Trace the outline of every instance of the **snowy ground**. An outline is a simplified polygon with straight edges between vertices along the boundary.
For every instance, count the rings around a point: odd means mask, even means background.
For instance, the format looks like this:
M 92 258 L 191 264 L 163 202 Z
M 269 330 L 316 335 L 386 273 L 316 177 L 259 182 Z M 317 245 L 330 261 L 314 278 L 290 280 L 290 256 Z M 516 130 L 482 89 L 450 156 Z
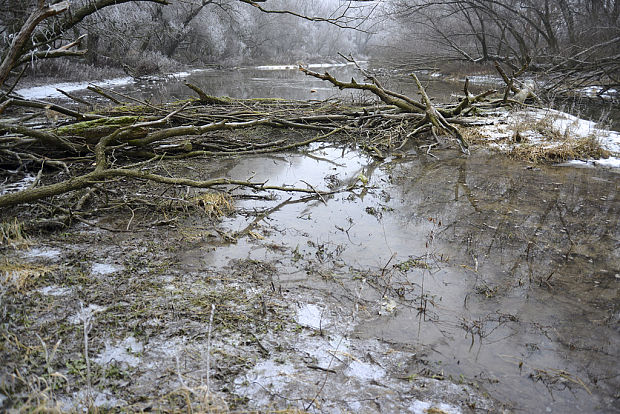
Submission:
M 498 149 L 503 152 L 507 152 L 520 145 L 515 139 L 517 133 L 526 145 L 535 145 L 547 148 L 563 145 L 568 141 L 592 137 L 599 141 L 602 148 L 610 153 L 609 158 L 576 160 L 570 161 L 565 164 L 580 166 L 592 166 L 596 165 L 614 168 L 620 168 L 620 133 L 606 129 L 594 122 L 582 119 L 567 113 L 551 109 L 535 109 L 529 108 L 515 111 L 500 110 L 490 118 L 484 118 L 480 120 L 481 125 L 477 131 L 483 139 L 489 140 L 489 147 Z

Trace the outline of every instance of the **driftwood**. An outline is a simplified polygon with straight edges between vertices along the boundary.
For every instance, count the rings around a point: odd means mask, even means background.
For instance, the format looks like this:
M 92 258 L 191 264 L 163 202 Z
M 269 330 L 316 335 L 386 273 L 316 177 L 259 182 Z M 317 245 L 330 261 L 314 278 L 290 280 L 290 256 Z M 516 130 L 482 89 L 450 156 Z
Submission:
M 315 188 L 297 188 L 270 186 L 260 182 L 226 179 L 199 180 L 161 175 L 149 169 L 158 162 L 200 157 L 235 156 L 289 150 L 307 145 L 312 142 L 339 139 L 352 141 L 376 157 L 383 158 L 391 151 L 403 148 L 406 143 L 416 139 L 437 138 L 443 134 L 455 139 L 463 152 L 467 154 L 469 145 L 455 124 L 464 125 L 472 112 L 517 102 L 514 98 L 524 90 L 514 82 L 519 72 L 510 77 L 504 74 L 507 86 L 504 99 L 486 100 L 497 91 L 492 90 L 476 95 L 470 94 L 466 80 L 463 98 L 456 104 L 434 104 L 416 75 L 412 73 L 421 97 L 420 101 L 385 88 L 378 79 L 357 65 L 367 82 L 340 81 L 327 72 L 321 74 L 300 66 L 305 74 L 329 82 L 339 89 L 356 89 L 370 92 L 379 98 L 380 102 L 354 107 L 322 102 L 304 102 L 269 99 L 245 100 L 210 96 L 195 85 L 187 84 L 200 99 L 164 105 L 158 105 L 99 88 L 92 89 L 116 103 L 122 103 L 112 93 L 137 104 L 112 107 L 96 113 L 84 113 L 55 104 L 38 101 L 29 101 L 10 95 L 1 103 L 3 112 L 15 106 L 41 110 L 46 114 L 56 114 L 51 127 L 28 126 L 14 121 L 0 122 L 0 160 L 0 166 L 22 169 L 25 161 L 38 164 L 41 172 L 45 167 L 65 170 L 65 178 L 58 182 L 37 180 L 37 185 L 21 191 L 0 196 L 0 208 L 36 201 L 86 188 L 121 177 L 184 187 L 228 189 L 241 186 L 260 191 L 283 191 L 298 192 L 323 197 Z M 230 134 L 220 132 L 255 128 L 294 129 L 311 132 L 300 138 L 298 134 L 284 134 L 286 138 L 273 140 L 240 139 Z

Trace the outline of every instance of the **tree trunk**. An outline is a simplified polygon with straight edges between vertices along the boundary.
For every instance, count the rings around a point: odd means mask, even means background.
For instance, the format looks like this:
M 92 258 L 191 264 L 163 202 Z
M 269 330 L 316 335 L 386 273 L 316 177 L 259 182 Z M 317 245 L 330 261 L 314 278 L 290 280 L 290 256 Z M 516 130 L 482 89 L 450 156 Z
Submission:
M 43 3 L 31 14 L 13 40 L 4 59 L 0 65 L 0 86 L 3 85 L 20 56 L 24 46 L 31 36 L 37 25 L 42 21 L 50 17 L 66 11 L 69 7 L 69 1 L 63 1 L 47 7 L 43 7 Z

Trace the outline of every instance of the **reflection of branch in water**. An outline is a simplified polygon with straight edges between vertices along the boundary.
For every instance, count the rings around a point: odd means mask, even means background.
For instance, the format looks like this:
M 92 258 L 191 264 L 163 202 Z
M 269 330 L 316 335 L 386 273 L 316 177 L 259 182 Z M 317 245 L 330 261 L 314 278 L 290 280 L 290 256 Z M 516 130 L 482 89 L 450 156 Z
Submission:
M 528 376 L 535 382 L 541 381 L 547 388 L 553 398 L 552 387 L 554 386 L 558 389 L 570 389 L 570 383 L 581 386 L 588 394 L 592 395 L 592 393 L 587 385 L 580 378 L 569 373 L 567 371 L 555 369 L 534 369 Z
M 540 218 L 536 227 L 528 241 L 523 253 L 520 254 L 510 269 L 510 273 L 514 276 L 517 270 L 521 265 L 524 259 L 528 265 L 529 273 L 529 282 L 532 283 L 533 274 L 532 261 L 530 257 L 531 247 L 535 245 L 537 241 L 539 234 L 545 223 L 550 213 L 553 209 L 557 202 L 557 197 L 554 202 L 548 202 L 546 208 L 540 217 Z
M 471 335 L 471 342 L 469 350 L 470 352 L 475 343 L 475 337 L 479 337 L 479 348 L 477 352 L 480 352 L 483 340 L 491 336 L 493 332 L 508 323 L 519 323 L 519 319 L 515 316 L 510 314 L 505 314 L 498 311 L 487 315 L 483 318 L 469 321 L 463 317 L 461 323 L 461 328 Z M 517 334 L 514 330 L 512 333 L 492 341 L 485 341 L 490 344 L 500 342 Z M 492 324 L 496 324 L 493 326 L 489 326 Z
M 304 203 L 312 199 L 316 198 L 316 194 L 311 196 L 305 197 L 292 201 L 292 197 L 288 198 L 288 199 L 272 208 L 265 211 L 266 212 L 261 213 L 251 222 L 242 230 L 235 233 L 235 237 L 239 237 L 249 233 L 258 223 L 273 213 L 279 210 L 286 205 L 300 203 Z
M 307 157 L 315 160 L 321 162 L 325 162 L 329 164 L 333 165 L 337 167 L 346 167 L 346 165 L 344 164 L 338 163 L 334 161 L 324 157 L 317 156 L 313 154 L 309 151 L 304 151 L 303 153 L 305 157 Z
M 458 179 L 455 184 L 455 201 L 459 201 L 459 187 L 462 187 L 466 196 L 466 197 L 473 208 L 476 212 L 480 213 L 481 211 L 477 205 L 477 201 L 467 183 L 467 178 L 466 165 L 463 161 L 459 167 L 459 175 Z
M 294 200 L 290 198 L 272 208 L 267 210 L 260 214 L 250 223 L 242 230 L 235 233 L 235 237 L 239 237 L 243 235 L 248 234 L 259 222 L 273 213 L 279 210 L 286 205 L 290 205 L 300 203 L 305 203 L 314 199 L 319 198 L 325 203 L 323 196 L 335 194 L 340 192 L 349 191 L 355 188 L 355 184 L 344 188 L 337 189 L 333 191 L 325 192 L 319 192 L 313 186 L 312 189 L 315 193 L 315 194 L 309 196 Z
M 346 229 L 337 225 L 334 225 L 336 229 L 345 233 L 350 243 L 357 246 L 361 246 L 363 244 L 361 243 L 354 243 L 351 238 L 349 232 L 355 225 L 352 218 L 351 217 L 347 217 L 347 221 L 349 222 L 349 227 Z

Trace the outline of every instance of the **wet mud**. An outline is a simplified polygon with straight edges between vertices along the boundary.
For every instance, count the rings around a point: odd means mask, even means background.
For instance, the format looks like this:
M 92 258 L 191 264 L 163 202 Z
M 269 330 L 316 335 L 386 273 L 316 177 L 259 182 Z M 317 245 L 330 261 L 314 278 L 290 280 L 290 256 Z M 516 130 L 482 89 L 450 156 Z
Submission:
M 411 148 L 401 156 L 379 162 L 353 149 L 321 144 L 302 152 L 237 158 L 200 165 L 169 166 L 200 177 L 217 175 L 335 191 L 334 195 L 315 197 L 280 194 L 269 197 L 237 192 L 234 213 L 216 220 L 201 214 L 179 214 L 178 220 L 162 219 L 150 227 L 128 215 L 101 215 L 97 223 L 109 230 L 82 224 L 31 241 L 29 250 L 6 250 L 2 293 L 3 359 L 8 362 L 0 372 L 1 405 L 57 403 L 66 411 L 90 404 L 104 408 L 175 410 L 189 405 L 204 409 L 297 409 L 312 412 L 618 412 L 620 265 L 618 172 L 603 169 L 529 165 L 479 151 L 466 158 L 450 150 L 436 152 L 436 159 Z M 32 269 L 21 285 L 8 263 Z M 84 355 L 84 332 L 87 336 L 89 370 Z M 60 340 L 56 354 L 50 359 L 50 349 Z M 352 191 L 338 191 L 357 183 Z

